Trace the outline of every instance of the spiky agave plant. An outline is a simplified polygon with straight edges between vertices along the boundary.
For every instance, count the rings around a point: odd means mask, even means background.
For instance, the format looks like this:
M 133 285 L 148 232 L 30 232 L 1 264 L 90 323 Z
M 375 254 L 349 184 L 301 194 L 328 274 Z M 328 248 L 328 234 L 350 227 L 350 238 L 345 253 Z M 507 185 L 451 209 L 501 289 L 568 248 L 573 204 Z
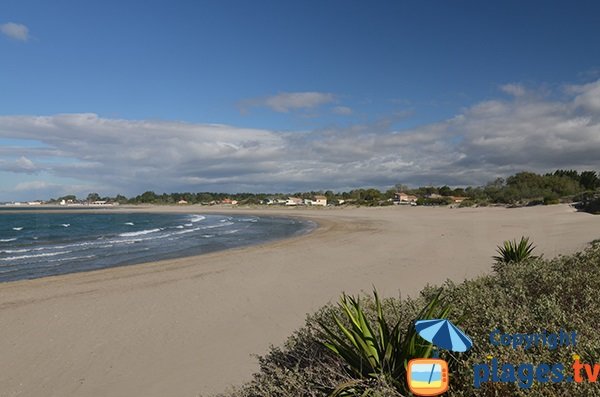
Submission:
M 523 236 L 518 243 L 516 240 L 509 241 L 511 240 L 504 241 L 503 245 L 497 247 L 497 252 L 499 255 L 493 257 L 497 264 L 501 265 L 513 262 L 517 263 L 529 259 L 534 259 L 538 257 L 532 254 L 535 247 L 532 242 L 530 242 L 528 237 Z
M 384 379 L 401 392 L 406 392 L 406 365 L 411 358 L 426 358 L 431 356 L 432 345 L 424 340 L 418 337 L 412 320 L 406 330 L 401 329 L 400 320 L 392 324 L 386 317 L 382 309 L 382 305 L 376 290 L 373 290 L 377 319 L 374 325 L 367 319 L 359 298 L 354 297 L 343 294 L 339 305 L 350 327 L 346 327 L 336 315 L 332 316 L 339 332 L 335 332 L 320 321 L 320 325 L 325 332 L 325 346 L 344 360 L 350 372 L 359 379 Z M 439 292 L 421 311 L 416 319 L 446 318 L 449 312 L 449 306 L 442 303 Z M 354 389 L 359 383 L 348 382 L 341 385 L 331 393 L 332 397 L 353 394 Z

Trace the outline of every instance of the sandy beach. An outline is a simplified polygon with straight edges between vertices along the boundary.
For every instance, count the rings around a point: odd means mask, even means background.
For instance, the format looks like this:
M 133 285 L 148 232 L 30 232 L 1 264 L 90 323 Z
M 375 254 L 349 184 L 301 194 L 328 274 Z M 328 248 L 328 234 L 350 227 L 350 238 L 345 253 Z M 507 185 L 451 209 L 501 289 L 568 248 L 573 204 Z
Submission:
M 458 282 L 490 271 L 495 247 L 506 239 L 530 236 L 537 246 L 536 253 L 551 257 L 580 250 L 589 242 L 600 237 L 600 217 L 576 212 L 567 205 L 516 209 L 494 208 L 458 209 L 425 207 L 254 209 L 188 207 L 146 208 L 140 211 L 167 211 L 269 214 L 302 217 L 316 221 L 320 227 L 309 235 L 256 246 L 179 259 L 41 279 L 0 284 L 0 396 L 195 396 L 219 392 L 249 379 L 258 366 L 253 354 L 265 354 L 270 344 L 277 345 L 304 323 L 305 315 L 330 301 L 336 301 L 341 292 L 356 293 L 376 286 L 382 296 L 414 295 L 426 284 L 438 284 L 449 278 Z

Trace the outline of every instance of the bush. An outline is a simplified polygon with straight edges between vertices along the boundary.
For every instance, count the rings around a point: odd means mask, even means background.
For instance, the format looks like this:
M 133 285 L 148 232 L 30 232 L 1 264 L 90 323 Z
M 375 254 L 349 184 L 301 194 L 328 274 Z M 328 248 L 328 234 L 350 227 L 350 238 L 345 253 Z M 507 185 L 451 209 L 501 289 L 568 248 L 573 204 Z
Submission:
M 470 207 L 474 206 L 475 204 L 476 203 L 472 200 L 468 199 L 467 200 L 463 200 L 459 205 L 459 208 Z
M 349 297 L 344 294 L 339 305 L 345 317 L 345 324 L 334 314 L 332 318 L 336 324 L 336 330 L 323 323 L 319 323 L 326 333 L 324 345 L 345 362 L 347 370 L 359 379 L 382 380 L 391 385 L 399 392 L 407 392 L 408 388 L 406 381 L 406 365 L 412 358 L 430 358 L 432 351 L 432 345 L 418 336 L 414 326 L 414 321 L 421 319 L 433 319 L 446 318 L 450 308 L 440 298 L 440 294 L 432 298 L 419 314 L 409 324 L 405 332 L 400 325 L 400 320 L 390 321 L 384 312 L 376 290 L 374 290 L 376 321 L 372 323 L 367 317 L 359 298 Z M 335 388 L 334 394 L 356 390 L 355 383 L 347 382 Z
M 518 243 L 516 240 L 510 241 L 511 240 L 504 241 L 503 245 L 496 248 L 499 255 L 492 257 L 496 262 L 494 265 L 494 270 L 497 270 L 507 264 L 515 262 L 522 262 L 527 260 L 537 258 L 532 254 L 535 247 L 530 241 L 528 237 L 522 237 Z
M 579 202 L 576 207 L 578 210 L 594 214 L 600 214 L 600 193 L 591 193 L 582 194 L 582 195 L 576 198 L 580 201 Z
M 562 363 L 570 365 L 574 353 L 580 354 L 583 362 L 590 363 L 600 362 L 600 335 L 596 329 L 600 318 L 600 308 L 597 298 L 600 287 L 600 242 L 582 252 L 549 260 L 538 258 L 523 262 L 516 262 L 501 271 L 458 284 L 448 282 L 442 286 L 442 292 L 453 307 L 448 317 L 461 320 L 461 327 L 473 340 L 474 346 L 468 353 L 442 355 L 451 364 L 450 389 L 445 395 L 451 397 L 479 396 L 484 397 L 507 396 L 600 396 L 600 383 L 534 383 L 531 389 L 520 389 L 516 383 L 485 383 L 477 390 L 473 385 L 473 365 L 486 362 L 490 353 L 501 363 Z M 343 316 L 342 308 L 329 305 L 307 318 L 305 327 L 295 332 L 281 348 L 273 348 L 266 356 L 259 358 L 260 370 L 252 381 L 233 391 L 221 396 L 234 397 L 326 396 L 339 385 L 346 382 L 354 382 L 357 392 L 386 397 L 402 397 L 401 393 L 384 379 L 360 379 L 347 370 L 344 361 L 325 347 L 319 322 L 335 328 L 332 315 Z M 576 348 L 559 348 L 554 350 L 538 347 L 527 350 L 490 345 L 489 334 L 494 329 L 509 332 L 530 333 L 542 331 L 575 330 L 578 336 Z M 381 301 L 381 310 L 388 320 L 405 328 L 417 317 L 421 308 L 439 293 L 439 288 L 424 288 L 419 297 L 408 299 L 385 299 Z M 377 320 L 377 308 L 372 299 L 366 297 L 360 301 L 366 317 L 372 322 Z
M 552 205 L 559 204 L 560 202 L 560 200 L 558 196 L 552 195 L 548 195 L 544 197 L 543 202 L 544 205 Z

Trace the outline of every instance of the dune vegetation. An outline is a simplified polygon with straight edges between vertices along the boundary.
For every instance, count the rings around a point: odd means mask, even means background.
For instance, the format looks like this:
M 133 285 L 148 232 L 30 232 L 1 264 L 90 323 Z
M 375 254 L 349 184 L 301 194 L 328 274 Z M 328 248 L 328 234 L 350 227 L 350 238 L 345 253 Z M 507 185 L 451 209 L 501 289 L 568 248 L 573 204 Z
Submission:
M 600 241 L 596 240 L 581 252 L 549 259 L 532 255 L 533 247 L 524 239 L 530 254 L 513 259 L 511 255 L 497 256 L 490 274 L 460 283 L 446 282 L 443 286 L 425 287 L 418 297 L 381 299 L 377 296 L 343 297 L 340 304 L 329 304 L 307 317 L 305 325 L 290 336 L 283 346 L 272 347 L 266 355 L 258 357 L 260 369 L 247 384 L 220 395 L 224 397 L 285 396 L 401 396 L 412 395 L 407 391 L 403 365 L 409 357 L 429 356 L 430 349 L 410 349 L 409 342 L 415 341 L 414 322 L 428 310 L 428 315 L 440 314 L 449 318 L 469 335 L 475 346 L 465 353 L 441 352 L 441 357 L 448 362 L 450 370 L 450 388 L 445 396 L 600 396 L 600 386 L 587 380 L 583 370 L 583 382 L 566 382 L 567 377 L 572 376 L 574 359 L 590 364 L 600 363 L 600 335 L 597 328 L 600 317 L 598 294 L 600 290 Z M 527 373 L 514 374 L 516 380 L 504 382 L 482 382 L 477 389 L 474 385 L 474 370 L 481 363 L 491 365 L 492 359 L 501 364 L 510 363 L 517 367 L 521 364 L 532 364 L 534 368 L 542 364 L 563 363 L 565 381 L 545 383 L 528 379 Z M 496 329 L 503 333 L 552 333 L 561 331 L 576 332 L 576 346 L 560 346 L 554 349 L 539 344 L 529 349 L 492 345 L 489 334 Z M 361 371 L 356 360 L 360 361 L 362 341 L 352 342 L 352 337 L 362 333 L 368 323 L 367 335 L 387 346 L 403 361 L 396 361 L 386 355 L 387 362 L 373 362 L 370 371 Z M 499 250 L 519 249 L 509 243 L 499 246 Z M 342 355 L 335 350 L 346 349 Z M 398 340 L 396 344 L 390 342 L 390 338 Z

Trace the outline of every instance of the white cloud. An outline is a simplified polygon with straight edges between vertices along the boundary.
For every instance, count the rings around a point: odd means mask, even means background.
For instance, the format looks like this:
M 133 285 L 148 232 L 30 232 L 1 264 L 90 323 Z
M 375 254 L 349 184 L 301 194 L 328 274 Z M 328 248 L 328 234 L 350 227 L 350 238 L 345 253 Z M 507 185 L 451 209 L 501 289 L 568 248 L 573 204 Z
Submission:
M 26 42 L 29 38 L 29 31 L 28 27 L 22 24 L 15 23 L 11 22 L 7 22 L 9 23 L 0 24 L 0 32 L 6 36 L 12 39 Z
M 522 85 L 513 83 L 511 84 L 507 84 L 500 86 L 501 91 L 502 91 L 510 95 L 517 97 L 523 96 L 527 93 L 525 89 Z
M 286 113 L 291 110 L 304 109 L 310 109 L 335 101 L 335 97 L 332 93 L 312 92 L 286 92 L 264 98 L 256 98 L 243 101 L 241 105 L 242 109 L 246 109 L 249 107 L 267 107 L 277 112 Z
M 591 83 L 579 86 L 572 86 L 568 88 L 574 93 L 578 94 L 575 99 L 575 105 L 584 109 L 588 111 L 595 112 L 600 112 L 600 79 L 598 81 Z
M 35 164 L 31 160 L 24 156 L 22 156 L 17 159 L 13 161 L 0 160 L 0 171 L 7 171 L 17 173 L 26 173 L 30 174 L 39 171 Z
M 13 158 L 12 165 L 23 170 L 36 170 L 38 180 L 68 180 L 96 187 L 100 194 L 138 194 L 146 190 L 165 191 L 288 191 L 349 188 L 364 186 L 389 187 L 399 182 L 417 185 L 433 183 L 455 185 L 478 184 L 522 170 L 545 172 L 559 168 L 600 169 L 600 107 L 595 106 L 599 82 L 571 87 L 571 93 L 559 100 L 533 96 L 480 102 L 447 120 L 408 130 L 392 131 L 386 123 L 327 128 L 310 131 L 281 132 L 224 125 L 102 118 L 94 114 L 68 114 L 49 116 L 0 116 L 0 137 L 41 142 L 45 145 L 0 148 L 2 158 Z
M 44 181 L 40 181 L 36 180 L 37 181 L 31 181 L 18 183 L 14 188 L 14 191 L 18 192 L 27 191 L 27 192 L 34 191 L 43 190 L 53 187 L 51 188 L 57 187 L 54 185 Z
M 337 106 L 332 109 L 332 111 L 333 113 L 339 115 L 351 115 L 352 113 L 352 109 L 348 107 L 344 106 Z

